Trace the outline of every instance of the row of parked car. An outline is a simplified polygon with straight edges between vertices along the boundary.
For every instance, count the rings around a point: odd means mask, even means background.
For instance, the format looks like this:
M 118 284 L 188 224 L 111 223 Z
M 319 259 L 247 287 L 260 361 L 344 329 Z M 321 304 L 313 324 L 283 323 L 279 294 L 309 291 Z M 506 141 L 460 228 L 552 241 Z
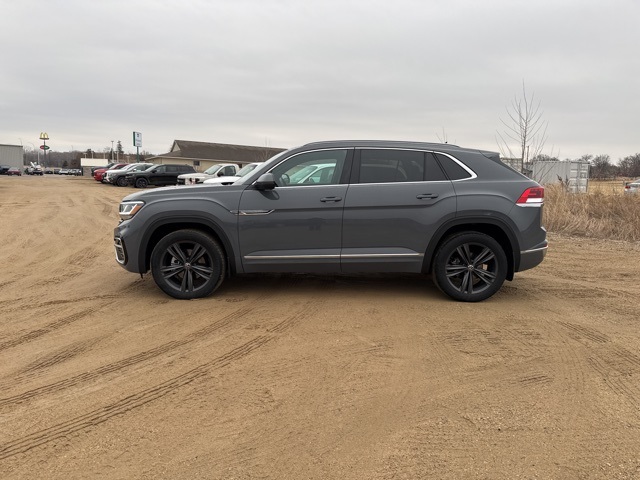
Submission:
M 54 168 L 52 167 L 43 168 L 39 165 L 32 165 L 24 168 L 24 173 L 28 175 L 58 174 L 61 175 L 70 175 L 79 176 L 83 174 L 81 169 Z M 20 176 L 23 172 L 18 167 L 4 166 L 0 166 L 0 174 L 12 176 L 13 175 Z
M 22 173 L 20 169 L 19 168 L 5 165 L 0 165 L 0 175 L 16 176 L 20 176 Z
M 213 165 L 203 172 L 197 172 L 191 165 L 175 164 L 164 164 L 136 163 L 130 164 L 114 163 L 101 167 L 93 167 L 90 172 L 95 180 L 102 183 L 115 185 L 120 187 L 131 186 L 138 188 L 144 188 L 151 186 L 189 185 L 206 183 L 224 185 L 233 183 L 256 168 L 261 162 L 248 163 L 242 168 L 235 164 L 227 163 Z

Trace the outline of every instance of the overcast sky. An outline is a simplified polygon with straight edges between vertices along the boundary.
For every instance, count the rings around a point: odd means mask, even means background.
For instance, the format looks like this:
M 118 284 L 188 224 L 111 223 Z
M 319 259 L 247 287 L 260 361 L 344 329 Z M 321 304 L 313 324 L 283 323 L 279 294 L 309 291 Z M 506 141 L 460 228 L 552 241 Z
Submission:
M 39 132 L 48 132 L 52 151 L 93 149 L 100 152 L 120 140 L 125 151 L 133 152 L 132 131 L 142 132 L 143 150 L 158 154 L 167 152 L 174 139 L 290 148 L 311 141 L 337 139 L 386 139 L 440 141 L 498 151 L 497 137 L 514 97 L 521 96 L 523 80 L 528 94 L 533 94 L 548 125 L 545 153 L 565 159 L 588 154 L 609 154 L 613 161 L 640 152 L 640 0 L 362 0 L 0 0 L 0 143 L 39 147 Z

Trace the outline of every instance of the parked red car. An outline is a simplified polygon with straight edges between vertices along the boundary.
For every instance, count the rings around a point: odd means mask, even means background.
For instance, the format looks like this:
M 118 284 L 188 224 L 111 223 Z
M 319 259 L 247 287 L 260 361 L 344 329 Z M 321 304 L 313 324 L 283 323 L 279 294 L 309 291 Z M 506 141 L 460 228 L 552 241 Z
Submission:
M 94 179 L 99 182 L 102 182 L 104 175 L 107 170 L 107 168 L 101 168 L 94 171 Z M 121 163 L 114 165 L 108 169 L 112 170 L 116 170 L 121 168 L 127 165 L 126 163 Z
M 7 170 L 6 175 L 12 176 L 14 175 L 21 176 L 22 174 L 22 173 L 19 168 L 13 167 L 12 167 Z

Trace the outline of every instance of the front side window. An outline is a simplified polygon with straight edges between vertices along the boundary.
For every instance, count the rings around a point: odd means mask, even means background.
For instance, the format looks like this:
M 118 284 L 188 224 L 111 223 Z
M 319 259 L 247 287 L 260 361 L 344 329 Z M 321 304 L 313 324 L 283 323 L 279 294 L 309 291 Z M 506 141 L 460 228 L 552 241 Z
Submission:
M 338 184 L 340 180 L 340 176 L 347 156 L 348 150 L 343 149 L 339 150 L 328 150 L 312 152 L 308 152 L 293 156 L 277 166 L 271 171 L 278 186 L 329 185 Z

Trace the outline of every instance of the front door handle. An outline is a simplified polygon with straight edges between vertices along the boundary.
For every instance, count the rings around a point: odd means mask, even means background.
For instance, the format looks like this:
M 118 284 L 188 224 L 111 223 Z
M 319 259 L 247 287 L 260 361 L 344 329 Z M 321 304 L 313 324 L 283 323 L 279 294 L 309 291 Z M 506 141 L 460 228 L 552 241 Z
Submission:
M 342 197 L 323 197 L 325 198 L 321 198 L 320 201 L 325 203 L 330 202 L 338 202 L 342 201 Z
M 438 195 L 436 194 L 420 194 L 415 198 L 420 199 L 433 199 L 438 198 Z

